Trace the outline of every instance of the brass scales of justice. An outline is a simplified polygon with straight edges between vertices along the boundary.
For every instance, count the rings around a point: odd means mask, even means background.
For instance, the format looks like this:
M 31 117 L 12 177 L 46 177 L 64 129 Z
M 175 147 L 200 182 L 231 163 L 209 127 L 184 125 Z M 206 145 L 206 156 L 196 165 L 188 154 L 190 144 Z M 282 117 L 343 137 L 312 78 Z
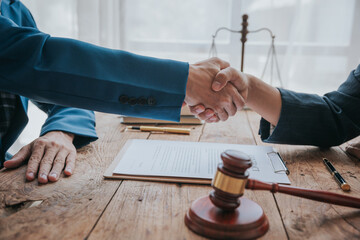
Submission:
M 242 73 L 244 70 L 245 43 L 247 42 L 247 36 L 249 33 L 268 32 L 271 38 L 271 42 L 270 47 L 268 51 L 266 60 L 260 79 L 264 79 L 265 74 L 270 61 L 270 85 L 273 85 L 274 68 L 276 68 L 276 73 L 281 87 L 283 87 L 283 84 L 280 72 L 275 46 L 275 36 L 270 29 L 265 27 L 254 30 L 248 30 L 248 14 L 244 14 L 242 17 L 242 30 L 233 30 L 226 27 L 222 27 L 218 28 L 212 36 L 212 42 L 211 47 L 209 53 L 210 57 L 217 57 L 217 50 L 215 42 L 217 36 L 219 32 L 224 30 L 232 33 L 236 33 L 241 34 L 240 43 L 241 41 L 241 62 L 240 69 Z
M 207 196 L 202 197 L 194 201 L 185 216 L 185 223 L 188 228 L 194 232 L 202 236 L 213 239 L 255 239 L 265 235 L 269 228 L 269 221 L 261 206 L 255 202 L 242 196 L 243 196 L 245 189 L 269 191 L 273 193 L 277 192 L 327 203 L 349 207 L 360 208 L 360 198 L 353 197 L 324 191 L 293 187 L 274 183 L 267 183 L 247 178 L 249 175 L 246 170 L 252 166 L 252 162 L 249 156 L 241 152 L 234 150 L 227 150 L 221 154 L 222 162 L 218 164 L 217 171 L 212 183 L 213 191 Z M 241 40 L 242 44 L 241 67 L 241 71 L 243 71 L 244 59 L 244 49 L 246 40 L 246 35 L 252 31 L 247 31 L 247 15 L 243 15 L 242 30 L 238 31 L 228 30 L 233 32 L 237 32 L 242 34 Z M 271 50 L 275 56 L 274 40 L 274 36 L 269 29 L 272 39 L 272 44 L 268 56 L 268 62 Z M 218 31 L 226 28 L 220 28 L 213 36 L 213 43 L 212 50 L 216 52 L 214 40 Z M 281 84 L 280 74 L 278 70 L 278 76 Z M 275 64 L 277 65 L 276 55 L 275 57 Z M 264 74 L 267 63 L 266 64 L 263 73 Z M 261 31 L 261 29 L 252 32 Z

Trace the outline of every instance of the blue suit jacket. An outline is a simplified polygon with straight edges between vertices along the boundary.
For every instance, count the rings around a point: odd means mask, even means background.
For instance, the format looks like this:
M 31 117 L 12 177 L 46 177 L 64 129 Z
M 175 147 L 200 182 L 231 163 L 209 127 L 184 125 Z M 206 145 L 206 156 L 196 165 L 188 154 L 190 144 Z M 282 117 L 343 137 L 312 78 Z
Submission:
M 79 139 L 74 143 L 85 143 L 95 138 L 93 113 L 77 109 L 60 107 L 53 104 L 127 115 L 168 120 L 179 121 L 181 106 L 185 96 L 188 71 L 188 63 L 144 57 L 122 51 L 107 49 L 75 40 L 53 37 L 38 30 L 29 11 L 17 0 L 3 0 L 1 5 L 2 15 L 0 19 L 0 90 L 17 94 L 46 104 L 42 104 L 44 110 L 51 114 L 43 129 L 42 133 L 55 129 L 72 132 L 78 135 L 90 137 L 84 140 Z M 27 121 L 26 115 L 27 99 L 21 96 L 23 110 L 19 112 L 9 137 L 4 139 L 10 143 L 3 143 L 7 148 L 19 134 L 19 130 Z
M 289 90 L 279 89 L 281 94 L 282 102 L 282 107 L 279 121 L 271 135 L 270 133 L 270 124 L 262 118 L 260 125 L 260 133 L 263 141 L 273 143 L 312 145 L 326 147 L 339 145 L 346 141 L 358 136 L 360 133 L 360 64 L 356 70 L 352 71 L 346 81 L 335 91 L 326 94 L 322 97 L 314 94 L 297 93 Z
M 41 32 L 37 28 L 20 26 L 19 24 L 32 20 L 29 12 L 19 15 L 19 9 L 25 11 L 23 5 L 18 1 L 3 0 L 2 11 L 4 16 L 0 18 L 0 89 L 6 91 L 18 94 L 38 101 L 111 113 L 176 121 L 180 120 L 180 111 L 185 95 L 188 72 L 188 63 L 144 57 L 122 51 L 103 48 L 76 40 L 53 37 Z M 12 16 L 12 20 L 6 16 Z
M 41 136 L 50 131 L 59 130 L 69 132 L 75 134 L 74 144 L 76 147 L 80 147 L 92 141 L 97 139 L 95 128 L 95 120 L 94 113 L 90 111 L 66 107 L 50 104 L 38 102 L 34 102 L 37 106 L 48 114 L 48 118 L 42 128 Z M 21 96 L 20 95 L 17 108 L 9 129 L 2 140 L 0 150 L 1 148 L 0 166 L 5 153 L 17 138 L 27 123 L 28 121 L 27 113 L 28 103 L 28 98 Z M 2 16 L 2 20 L 11 21 L 13 25 L 24 28 L 36 29 L 36 25 L 31 16 L 30 12 L 22 5 L 18 2 L 12 4 L 8 1 L 4 0 L 1 7 Z M 0 79 L 1 85 L 5 85 L 9 84 L 7 81 L 15 76 L 10 75 L 17 75 L 17 73 L 6 70 L 7 63 L 18 66 L 18 70 L 13 69 L 13 71 L 21 71 L 25 63 L 15 61 L 11 56 L 6 57 L 2 54 L 3 52 L 12 49 L 2 44 L 5 43 L 1 40 L 1 51 L 0 63 L 1 67 L 0 74 L 1 75 Z M 20 88 L 22 87 L 14 82 L 12 84 L 14 89 Z M 31 76 L 24 76 L 23 80 L 28 79 L 25 81 L 31 82 Z M 1 31 L 0 34 L 2 39 L 7 34 Z M 10 89 L 1 87 L 0 91 L 7 91 Z M 21 52 L 21 46 L 16 46 L 18 52 Z M 28 85 L 29 91 L 32 91 L 32 86 Z M 18 94 L 18 91 L 11 91 Z M 29 48 L 32 46 L 24 46 Z

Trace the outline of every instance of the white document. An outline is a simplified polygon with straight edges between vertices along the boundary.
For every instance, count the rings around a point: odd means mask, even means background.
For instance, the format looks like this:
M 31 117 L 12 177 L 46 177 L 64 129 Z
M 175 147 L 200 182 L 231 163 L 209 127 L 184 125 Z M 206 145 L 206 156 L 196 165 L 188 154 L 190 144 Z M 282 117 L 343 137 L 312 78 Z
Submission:
M 115 174 L 142 176 L 152 176 L 175 177 L 189 178 L 212 179 L 215 175 L 218 163 L 221 162 L 220 154 L 227 149 L 232 149 L 241 151 L 249 155 L 254 165 L 248 170 L 250 178 L 266 182 L 273 182 L 277 183 L 290 184 L 282 161 L 274 148 L 267 146 L 246 145 L 217 143 L 197 142 L 167 141 L 134 139 L 127 142 L 128 145 L 124 154 L 113 172 Z

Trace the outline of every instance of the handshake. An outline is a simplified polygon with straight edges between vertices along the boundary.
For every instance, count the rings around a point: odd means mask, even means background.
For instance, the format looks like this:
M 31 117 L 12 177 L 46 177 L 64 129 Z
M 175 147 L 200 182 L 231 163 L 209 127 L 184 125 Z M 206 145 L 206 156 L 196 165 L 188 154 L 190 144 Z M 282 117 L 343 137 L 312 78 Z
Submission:
M 247 101 L 248 96 L 249 76 L 231 67 L 229 63 L 218 58 L 212 58 L 207 60 L 189 65 L 189 72 L 184 103 L 190 107 L 191 112 L 207 122 L 211 122 L 226 121 L 230 116 L 234 116 L 236 112 L 242 109 Z

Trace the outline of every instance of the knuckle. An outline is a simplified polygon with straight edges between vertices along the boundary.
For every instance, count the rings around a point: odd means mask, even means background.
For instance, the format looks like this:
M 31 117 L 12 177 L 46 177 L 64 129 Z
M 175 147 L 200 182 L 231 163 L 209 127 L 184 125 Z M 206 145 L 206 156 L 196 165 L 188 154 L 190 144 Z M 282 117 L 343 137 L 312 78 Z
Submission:
M 225 103 L 228 105 L 233 106 L 233 101 L 232 97 L 228 96 L 225 100 Z
M 35 142 L 34 146 L 37 147 L 42 147 L 46 145 L 47 143 L 47 141 L 43 139 L 39 139 Z
M 202 113 L 198 115 L 198 119 L 199 118 L 202 120 L 206 120 L 206 115 L 203 113 Z
M 226 106 L 230 105 L 232 102 L 232 101 L 231 97 L 227 96 L 223 96 L 225 97 L 221 98 L 221 105 Z
M 219 106 L 216 106 L 214 110 L 219 114 L 223 114 L 224 112 L 223 108 Z
M 44 158 L 42 161 L 42 163 L 50 165 L 53 163 L 53 159 L 49 158 Z
M 189 106 L 190 111 L 193 113 L 195 112 L 195 106 Z
M 216 77 L 217 80 L 226 80 L 226 73 L 225 73 L 222 71 L 218 73 Z
M 64 163 L 64 159 L 62 158 L 57 157 L 56 159 L 55 157 L 54 164 L 63 164 Z
M 28 149 L 28 145 L 21 147 L 21 150 L 20 148 L 19 152 L 22 151 L 27 151 Z
M 216 57 L 212 57 L 211 60 L 212 61 L 217 63 L 220 62 L 220 58 Z
M 37 155 L 32 155 L 29 160 L 29 163 L 39 163 L 41 159 L 41 157 L 40 156 L 36 154 Z
M 57 143 L 59 142 L 54 141 L 50 141 L 50 146 L 55 148 L 59 148 L 61 146 Z

